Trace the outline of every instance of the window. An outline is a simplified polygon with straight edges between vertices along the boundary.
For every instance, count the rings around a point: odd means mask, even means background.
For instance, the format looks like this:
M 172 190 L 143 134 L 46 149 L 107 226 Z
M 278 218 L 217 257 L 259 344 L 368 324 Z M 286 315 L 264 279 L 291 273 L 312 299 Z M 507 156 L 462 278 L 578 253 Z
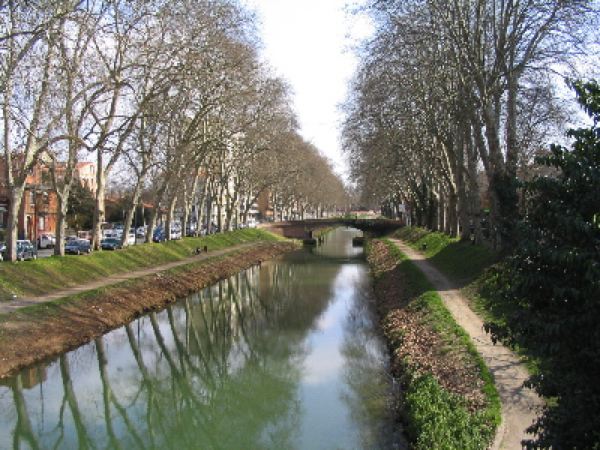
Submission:
M 45 217 L 42 216 L 38 218 L 38 230 L 40 231 L 44 231 L 45 229 Z

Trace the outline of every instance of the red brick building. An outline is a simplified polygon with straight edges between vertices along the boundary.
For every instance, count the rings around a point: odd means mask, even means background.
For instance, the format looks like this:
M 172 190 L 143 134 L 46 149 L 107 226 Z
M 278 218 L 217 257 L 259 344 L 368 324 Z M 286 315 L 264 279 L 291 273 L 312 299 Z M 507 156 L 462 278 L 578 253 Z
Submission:
M 41 163 L 36 165 L 26 179 L 26 186 L 18 216 L 17 235 L 18 239 L 28 239 L 33 242 L 42 234 L 46 233 L 55 234 L 57 222 L 57 195 L 51 186 L 49 169 Z M 0 160 L 0 232 L 6 229 L 8 218 L 8 208 L 10 200 L 6 186 L 4 161 Z M 75 174 L 75 179 L 95 193 L 96 189 L 95 180 L 96 164 L 84 162 L 78 163 Z M 61 176 L 59 171 L 58 176 Z
M 47 172 L 47 168 L 38 163 L 27 177 L 26 185 L 18 215 L 17 235 L 18 239 L 28 239 L 34 242 L 41 233 L 55 233 L 56 227 L 56 218 L 57 202 L 56 193 L 51 189 Z M 0 229 L 5 229 L 8 221 L 8 210 L 10 200 L 5 181 L 5 171 L 4 162 L 0 160 Z

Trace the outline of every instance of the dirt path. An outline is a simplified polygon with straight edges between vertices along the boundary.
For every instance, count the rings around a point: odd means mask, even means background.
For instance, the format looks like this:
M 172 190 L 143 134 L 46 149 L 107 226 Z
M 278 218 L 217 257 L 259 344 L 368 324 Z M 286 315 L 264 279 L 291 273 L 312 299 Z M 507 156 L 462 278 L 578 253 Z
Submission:
M 257 244 L 257 242 L 252 242 L 232 246 L 227 248 L 197 255 L 181 260 L 148 268 L 133 271 L 125 273 L 114 274 L 98 280 L 57 291 L 44 295 L 36 297 L 19 297 L 8 302 L 4 302 L 0 303 L 0 314 L 4 314 L 12 312 L 24 307 L 56 300 L 65 297 L 78 294 L 87 291 L 113 285 L 128 280 L 154 274 L 180 266 L 204 260 L 210 258 L 223 255 L 243 249 Z
M 523 387 L 523 383 L 528 377 L 527 371 L 516 355 L 508 348 L 500 344 L 493 345 L 489 335 L 483 330 L 483 320 L 471 310 L 465 298 L 452 282 L 429 263 L 424 256 L 401 241 L 392 239 L 391 241 L 400 248 L 427 277 L 439 293 L 445 305 L 459 325 L 469 334 L 477 349 L 495 378 L 496 387 L 499 393 L 502 405 L 502 423 L 499 428 L 494 442 L 491 448 L 495 450 L 504 450 L 521 449 L 521 440 L 533 437 L 524 431 L 537 417 L 536 410 L 543 404 L 541 399 L 530 389 Z

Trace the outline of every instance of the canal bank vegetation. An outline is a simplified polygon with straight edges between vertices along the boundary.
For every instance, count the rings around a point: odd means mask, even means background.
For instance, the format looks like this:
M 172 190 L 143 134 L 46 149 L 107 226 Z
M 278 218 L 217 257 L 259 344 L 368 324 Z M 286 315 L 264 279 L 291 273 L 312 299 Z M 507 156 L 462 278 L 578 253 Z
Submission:
M 403 400 L 400 410 L 410 439 L 416 449 L 485 449 L 489 445 L 500 422 L 500 401 L 490 373 L 465 332 L 455 322 L 443 305 L 442 300 L 424 276 L 391 242 L 384 240 L 371 240 L 367 246 L 368 261 L 374 275 L 378 309 L 391 352 L 393 374 L 400 379 L 403 390 Z
M 162 309 L 166 305 L 247 268 L 297 248 L 297 244 L 289 241 L 271 242 L 261 241 L 252 246 L 240 248 L 224 255 L 202 260 L 150 275 L 54 301 L 23 308 L 9 314 L 0 315 L 0 379 L 13 374 L 21 368 L 47 359 L 88 342 L 110 330 L 128 323 L 135 318 L 147 312 Z
M 434 232 L 418 227 L 404 227 L 393 233 L 393 237 L 400 239 L 423 254 L 440 270 L 452 278 L 455 283 L 466 285 L 482 275 L 484 270 L 500 260 L 500 255 L 492 249 L 482 245 L 473 245 L 472 242 L 454 238 L 442 232 Z
M 197 249 L 218 250 L 239 244 L 266 241 L 278 241 L 280 237 L 261 229 L 245 229 L 199 237 L 192 237 L 160 243 L 150 243 L 130 246 L 121 250 L 96 252 L 89 255 L 42 258 L 24 263 L 0 265 L 0 299 L 11 299 L 13 295 L 20 296 L 38 296 L 69 287 L 102 279 L 107 276 L 183 260 L 192 256 Z
M 527 212 L 518 223 L 513 246 L 500 262 L 486 270 L 482 261 L 461 257 L 448 239 L 434 233 L 413 240 L 414 247 L 425 240 L 444 242 L 437 253 L 428 255 L 433 263 L 451 275 L 451 270 L 442 263 L 452 260 L 476 280 L 465 290 L 486 320 L 486 327 L 494 340 L 501 341 L 528 357 L 528 365 L 532 376 L 527 383 L 548 401 L 538 420 L 530 429 L 535 435 L 535 440 L 527 444 L 536 448 L 600 448 L 600 416 L 597 411 L 600 400 L 600 388 L 597 381 L 600 370 L 600 354 L 598 350 L 600 335 L 600 210 L 600 87 L 597 82 L 576 82 L 574 86 L 580 103 L 590 117 L 591 126 L 569 130 L 567 134 L 574 141 L 569 149 L 554 144 L 546 155 L 537 158 L 537 164 L 552 176 L 538 176 L 523 185 L 523 200 Z M 437 255 L 445 255 L 441 262 L 436 260 Z M 485 252 L 475 246 L 473 252 Z M 402 231 L 406 238 L 412 232 Z

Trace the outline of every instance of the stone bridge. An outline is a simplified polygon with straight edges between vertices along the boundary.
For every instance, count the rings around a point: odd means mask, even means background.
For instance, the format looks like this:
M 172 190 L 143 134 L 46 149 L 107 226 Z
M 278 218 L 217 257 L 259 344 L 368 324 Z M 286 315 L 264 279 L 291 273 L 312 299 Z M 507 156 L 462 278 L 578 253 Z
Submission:
M 262 228 L 288 238 L 301 239 L 307 239 L 314 237 L 314 233 L 325 228 L 330 228 L 342 226 L 346 226 L 356 228 L 366 232 L 378 235 L 383 235 L 393 231 L 404 226 L 403 222 L 399 220 L 383 219 L 364 219 L 342 218 L 337 218 L 333 219 L 312 219 L 306 220 L 266 223 L 261 225 Z

